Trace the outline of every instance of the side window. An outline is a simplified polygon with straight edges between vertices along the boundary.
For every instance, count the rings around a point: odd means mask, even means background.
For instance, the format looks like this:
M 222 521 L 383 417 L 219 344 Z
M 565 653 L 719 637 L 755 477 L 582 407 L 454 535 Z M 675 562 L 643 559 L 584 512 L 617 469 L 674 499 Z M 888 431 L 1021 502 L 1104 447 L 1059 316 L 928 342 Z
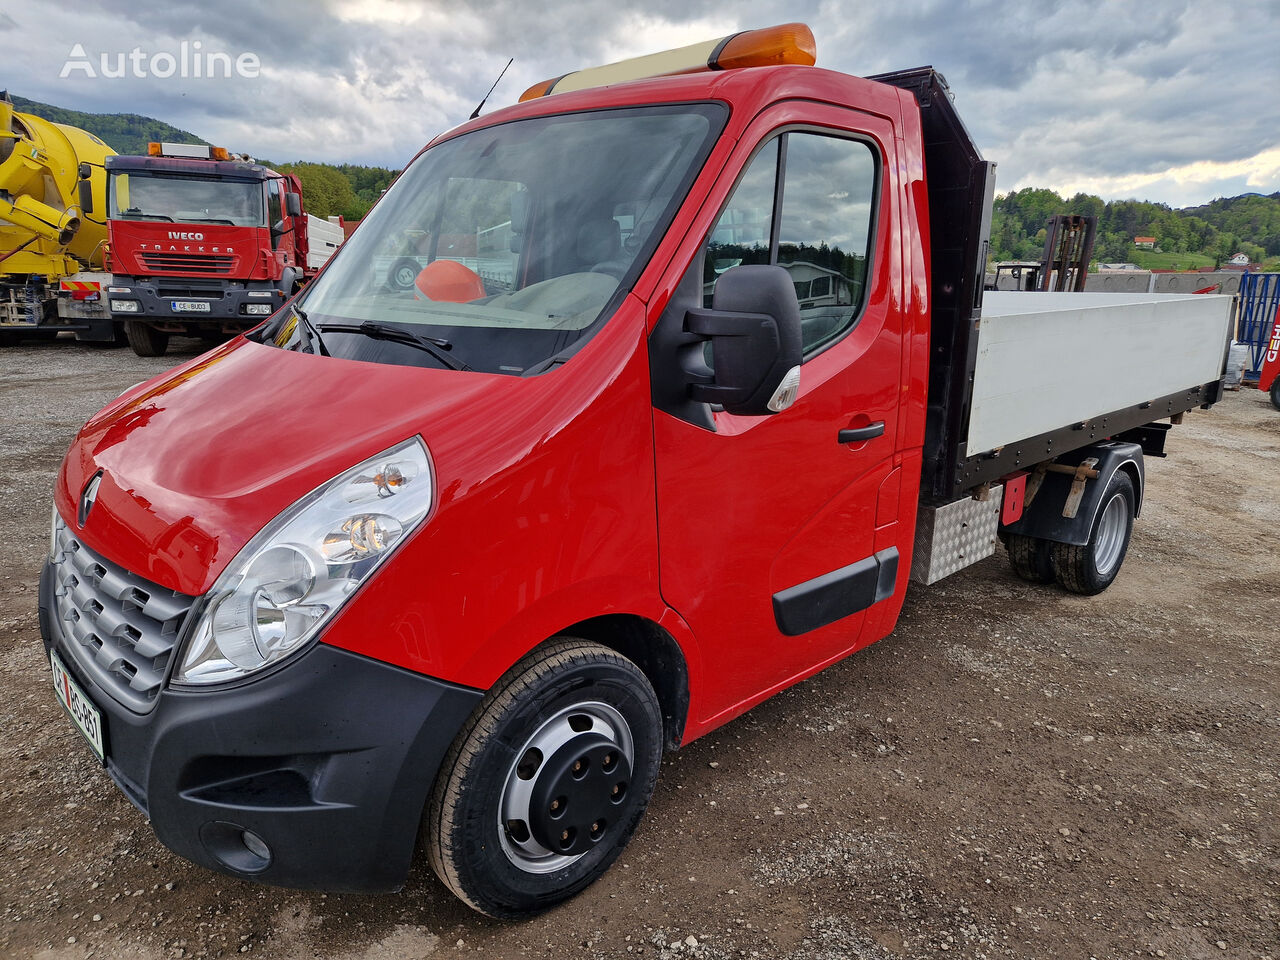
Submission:
M 781 138 L 775 138 L 753 158 L 709 237 L 704 258 L 704 306 L 710 307 L 716 279 L 728 269 L 743 264 L 767 264 L 771 262 L 771 248 L 774 219 L 777 168 Z
M 273 247 L 277 247 L 281 236 L 274 231 L 275 226 L 283 221 L 284 217 L 280 186 L 280 182 L 277 178 L 268 179 L 267 187 L 268 201 L 267 207 L 268 217 L 268 227 L 272 229 L 271 237 Z
M 876 162 L 871 147 L 862 141 L 795 131 L 776 138 L 755 156 L 708 240 L 704 265 L 704 303 L 710 306 L 717 276 L 739 263 L 773 263 L 789 271 L 801 309 L 803 346 L 806 357 L 847 332 L 856 323 L 865 300 L 872 219 L 876 197 Z M 781 192 L 775 189 L 780 153 L 784 174 Z

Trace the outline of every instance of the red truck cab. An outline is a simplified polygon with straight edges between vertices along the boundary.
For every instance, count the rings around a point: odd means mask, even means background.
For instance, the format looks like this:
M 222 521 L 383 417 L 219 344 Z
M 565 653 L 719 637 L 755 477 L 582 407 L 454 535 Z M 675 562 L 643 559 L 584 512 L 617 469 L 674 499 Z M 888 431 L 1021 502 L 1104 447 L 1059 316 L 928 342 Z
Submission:
M 109 231 L 107 268 L 114 274 L 108 300 L 114 320 L 123 322 L 131 347 L 143 356 L 163 355 L 170 333 L 207 333 L 215 337 L 249 330 L 276 311 L 315 270 L 308 267 L 308 222 L 302 208 L 300 182 L 248 159 L 231 157 L 225 149 L 198 145 L 152 143 L 148 156 L 112 156 L 107 164 Z
M 584 888 L 616 859 L 644 811 L 664 749 L 676 749 L 894 629 L 907 588 L 922 497 L 990 515 L 988 554 L 1002 505 L 988 496 L 994 479 L 1105 436 L 1160 415 L 1146 402 L 1098 427 L 1087 422 L 966 458 L 938 440 L 959 428 L 947 399 L 973 379 L 936 369 L 954 355 L 973 366 L 964 340 L 982 296 L 981 226 L 989 170 L 972 151 L 930 164 L 945 192 L 927 186 L 920 81 L 938 106 L 950 102 L 931 69 L 881 83 L 815 68 L 807 29 L 794 25 L 691 48 L 704 65 L 749 48 L 738 66 L 541 95 L 443 134 L 412 162 L 319 277 L 262 327 L 125 393 L 85 424 L 57 476 L 50 556 L 41 581 L 41 623 L 60 696 L 115 781 L 148 816 L 162 842 L 197 864 L 269 883 L 340 890 L 392 890 L 403 882 L 419 838 L 439 878 L 475 909 L 506 918 L 545 909 Z M 1141 487 L 1141 448 L 1108 440 L 1083 464 L 1036 476 L 1051 529 L 1003 510 L 1008 531 L 1069 566 L 1086 557 L 1082 593 L 1104 588 L 1119 567 Z M 941 223 L 931 267 L 930 204 L 941 198 L 974 212 L 961 257 L 958 218 Z M 410 244 L 425 262 L 405 287 L 385 267 Z M 1212 399 L 1212 382 L 1159 402 L 1179 411 Z M 1081 521 L 1069 525 L 1052 487 L 1073 486 Z

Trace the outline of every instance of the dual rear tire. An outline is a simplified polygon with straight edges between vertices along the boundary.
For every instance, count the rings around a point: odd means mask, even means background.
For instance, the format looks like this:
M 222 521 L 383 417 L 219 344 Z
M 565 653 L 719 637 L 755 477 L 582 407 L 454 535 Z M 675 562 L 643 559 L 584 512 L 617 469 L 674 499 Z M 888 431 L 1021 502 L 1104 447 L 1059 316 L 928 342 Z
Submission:
M 1056 581 L 1067 591 L 1081 595 L 1096 595 L 1109 587 L 1119 573 L 1130 543 L 1136 506 L 1136 490 L 1131 476 L 1126 471 L 1117 471 L 1108 483 L 1093 521 L 1088 540 L 1082 545 L 1066 544 L 1010 533 L 1007 542 L 1010 564 L 1018 576 L 1031 583 L 1044 584 Z

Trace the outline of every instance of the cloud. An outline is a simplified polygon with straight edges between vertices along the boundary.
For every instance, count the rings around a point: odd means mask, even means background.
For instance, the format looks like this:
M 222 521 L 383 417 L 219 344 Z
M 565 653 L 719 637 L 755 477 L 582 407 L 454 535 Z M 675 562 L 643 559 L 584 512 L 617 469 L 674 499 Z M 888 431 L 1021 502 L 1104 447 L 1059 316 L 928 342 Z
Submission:
M 548 0 L 535 6 L 516 0 L 442 0 L 388 3 L 377 0 L 278 0 L 269 6 L 246 0 L 224 0 L 216 5 L 190 0 L 109 0 L 81 7 L 69 22 L 55 0 L 28 0 L 0 15 L 0 29 L 23 39 L 7 46 L 0 82 L 18 94 L 72 108 L 151 115 L 230 147 L 279 160 L 308 159 L 401 165 L 431 137 L 466 118 L 511 56 L 516 60 L 486 110 L 514 101 L 527 86 L 573 69 L 699 41 L 743 29 L 800 19 L 814 27 L 821 66 L 862 75 L 931 63 L 947 76 L 964 120 L 987 157 L 999 162 L 998 188 L 1033 185 L 1119 196 L 1134 190 L 1167 202 L 1200 202 L 1244 183 L 1254 190 L 1280 190 L 1280 176 L 1267 158 L 1280 144 L 1280 71 L 1273 57 L 1278 27 L 1275 2 L 1240 2 L 1227 7 L 1204 0 L 1172 0 L 1156 5 L 1107 0 L 1032 5 L 1018 0 L 908 0 L 852 7 L 844 0 L 753 0 L 711 9 L 678 0 Z M 90 52 L 174 51 L 182 41 L 200 41 L 205 51 L 257 53 L 263 68 L 257 79 L 57 79 L 73 42 Z

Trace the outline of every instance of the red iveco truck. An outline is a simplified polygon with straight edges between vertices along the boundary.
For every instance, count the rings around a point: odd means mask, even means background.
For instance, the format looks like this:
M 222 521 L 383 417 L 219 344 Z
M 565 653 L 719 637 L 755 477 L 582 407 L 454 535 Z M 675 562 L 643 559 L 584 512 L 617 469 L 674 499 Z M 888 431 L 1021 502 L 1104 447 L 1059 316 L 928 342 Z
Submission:
M 300 180 L 294 175 L 284 176 L 247 158 L 230 156 L 224 147 L 151 142 L 147 156 L 114 156 L 107 159 L 109 223 L 108 269 L 114 274 L 107 297 L 112 317 L 123 325 L 129 344 L 139 356 L 162 356 L 171 334 L 224 338 L 258 326 L 323 265 L 342 241 L 342 227 L 304 213 Z
M 793 24 L 563 77 L 435 139 L 410 165 L 318 278 L 260 328 L 124 393 L 84 425 L 60 470 L 39 611 L 57 694 L 110 775 L 171 849 L 203 866 L 271 884 L 371 892 L 401 886 L 419 841 L 441 881 L 476 910 L 507 918 L 542 910 L 580 891 L 615 861 L 646 807 L 663 754 L 892 631 L 911 579 L 927 583 L 991 554 L 1003 537 L 1018 575 L 1089 595 L 1105 588 L 1119 572 L 1143 495 L 1143 451 L 1160 453 L 1170 421 L 1219 399 L 1228 341 L 1227 298 L 982 292 L 993 175 L 958 119 L 943 79 L 929 67 L 866 80 L 813 67 L 812 34 Z M 409 241 L 423 261 L 409 285 L 389 284 L 382 260 Z

